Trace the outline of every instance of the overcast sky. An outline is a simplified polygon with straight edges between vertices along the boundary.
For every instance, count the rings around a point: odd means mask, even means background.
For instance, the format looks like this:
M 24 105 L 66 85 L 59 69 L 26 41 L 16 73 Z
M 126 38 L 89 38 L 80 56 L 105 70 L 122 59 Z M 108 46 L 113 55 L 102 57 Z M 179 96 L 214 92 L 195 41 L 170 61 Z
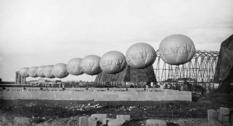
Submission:
M 101 56 L 106 52 L 114 50 L 120 51 L 125 54 L 128 48 L 132 45 L 138 42 L 145 42 L 153 46 L 157 50 L 160 42 L 166 37 L 172 34 L 182 34 L 186 35 L 192 39 L 195 45 L 197 50 L 210 50 L 219 51 L 221 42 L 230 36 L 233 32 L 233 0 L 0 0 L 0 77 L 5 81 L 15 81 L 15 72 L 21 68 L 26 67 L 46 65 L 53 65 L 57 63 L 66 63 L 73 58 L 82 58 L 87 55 L 94 54 Z M 65 80 L 94 80 L 95 76 L 84 75 L 78 76 L 69 75 Z

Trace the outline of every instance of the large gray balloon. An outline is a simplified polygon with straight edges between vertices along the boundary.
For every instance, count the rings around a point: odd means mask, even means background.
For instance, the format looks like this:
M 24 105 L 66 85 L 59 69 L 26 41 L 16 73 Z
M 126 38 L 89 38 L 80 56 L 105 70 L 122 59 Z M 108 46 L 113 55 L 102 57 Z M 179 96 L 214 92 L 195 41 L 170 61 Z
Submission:
M 67 64 L 67 72 L 68 70 L 69 74 L 76 75 L 82 75 L 83 73 L 82 68 L 80 67 L 82 59 L 80 58 L 74 58 L 70 60 Z
M 20 76 L 24 77 L 28 77 L 29 76 L 28 72 L 29 68 L 28 67 L 24 67 L 20 69 Z
M 42 77 L 42 78 L 46 76 L 43 74 L 43 71 L 46 66 L 43 65 L 43 66 L 38 67 L 37 69 L 37 73 L 38 77 Z
M 67 65 L 63 63 L 60 63 L 56 64 L 53 68 L 52 72 L 55 77 L 59 78 L 63 78 L 68 76 L 69 74 L 67 71 L 66 66 L 67 68 Z
M 54 78 L 55 77 L 52 72 L 52 70 L 54 66 L 55 65 L 49 65 L 45 67 L 43 71 L 44 76 L 48 78 Z
M 83 58 L 81 63 L 81 67 L 84 73 L 88 74 L 89 75 L 95 75 L 100 73 L 101 72 L 100 63 L 100 57 L 95 55 L 89 55 Z
M 126 60 L 128 64 L 130 67 L 139 69 L 144 68 L 151 66 L 154 62 L 156 58 L 157 55 L 156 52 L 152 46 L 146 43 L 138 43 L 136 44 L 135 44 L 130 47 L 129 48 L 126 53 Z
M 29 76 L 32 77 L 37 77 L 37 71 L 38 67 L 36 66 L 32 66 L 34 67 L 30 67 L 28 71 Z
M 159 51 L 160 57 L 161 57 L 163 61 L 169 64 L 174 65 L 178 65 L 186 63 L 190 61 L 195 54 L 196 51 L 195 46 L 192 40 L 188 37 L 184 35 L 178 34 L 174 34 L 176 35 L 171 35 L 163 39 L 161 43 L 160 42 Z
M 100 62 L 100 66 L 102 70 L 103 71 L 109 74 L 113 74 L 121 72 L 123 69 L 124 71 L 125 65 L 126 67 L 126 62 L 124 54 L 120 53 L 122 52 L 116 51 L 112 51 L 105 53 L 101 58 Z

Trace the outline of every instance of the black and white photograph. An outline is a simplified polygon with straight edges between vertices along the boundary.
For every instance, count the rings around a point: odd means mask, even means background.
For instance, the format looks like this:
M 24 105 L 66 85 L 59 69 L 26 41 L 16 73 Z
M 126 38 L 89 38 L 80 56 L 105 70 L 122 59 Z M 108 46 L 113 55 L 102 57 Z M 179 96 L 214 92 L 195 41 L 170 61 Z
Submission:
M 0 0 L 0 126 L 233 126 L 233 0 Z

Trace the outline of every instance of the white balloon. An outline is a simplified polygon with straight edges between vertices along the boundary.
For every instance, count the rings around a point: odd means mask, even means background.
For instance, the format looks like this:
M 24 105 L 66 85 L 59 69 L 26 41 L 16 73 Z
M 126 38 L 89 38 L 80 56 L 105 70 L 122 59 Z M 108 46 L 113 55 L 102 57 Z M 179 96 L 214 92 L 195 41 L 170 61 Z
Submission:
M 160 57 L 161 57 L 163 61 L 171 65 L 178 65 L 183 64 L 188 62 L 192 59 L 195 54 L 196 51 L 195 46 L 192 40 L 188 37 L 184 35 L 176 34 L 175 35 L 171 35 L 163 39 L 161 43 L 160 42 L 159 51 Z
M 24 77 L 28 77 L 29 76 L 28 72 L 29 68 L 28 67 L 24 67 L 20 69 L 20 76 Z
M 100 63 L 100 57 L 95 55 L 89 55 L 85 57 L 84 57 L 81 63 L 81 67 L 84 73 L 88 74 L 89 75 L 95 75 L 100 73 L 101 72 Z
M 67 64 L 67 72 L 68 70 L 69 74 L 76 75 L 82 75 L 83 73 L 82 68 L 80 67 L 82 59 L 80 58 L 74 58 L 70 60 Z
M 28 71 L 29 76 L 32 77 L 37 77 L 37 71 L 38 67 L 34 66 L 32 67 L 30 67 Z
M 126 62 L 124 54 L 120 53 L 122 52 L 115 51 L 111 51 L 106 53 L 101 57 L 100 64 L 100 66 L 103 71 L 109 74 L 113 74 L 121 72 L 123 69 L 124 71 L 125 65 L 126 67 Z
M 67 68 L 67 65 L 63 63 L 60 63 L 56 64 L 53 68 L 52 72 L 55 77 L 59 78 L 63 78 L 68 76 L 69 74 L 67 71 L 66 66 Z
M 144 68 L 151 66 L 154 62 L 156 58 L 157 55 L 156 52 L 152 46 L 146 43 L 137 43 L 135 44 L 130 47 L 129 48 L 126 53 L 126 60 L 128 64 L 130 67 L 139 69 Z
M 50 78 L 54 78 L 55 77 L 52 72 L 52 70 L 54 66 L 55 65 L 49 65 L 45 67 L 43 71 L 43 75 L 44 73 L 45 77 Z
M 37 68 L 37 73 L 38 77 L 43 77 L 41 78 L 45 77 L 43 73 L 43 71 L 46 66 L 41 66 Z

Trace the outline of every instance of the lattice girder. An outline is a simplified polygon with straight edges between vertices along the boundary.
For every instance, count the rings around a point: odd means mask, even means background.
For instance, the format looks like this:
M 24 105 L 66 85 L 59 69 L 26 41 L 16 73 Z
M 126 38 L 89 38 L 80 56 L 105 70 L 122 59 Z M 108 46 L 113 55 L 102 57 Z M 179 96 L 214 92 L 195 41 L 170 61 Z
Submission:
M 194 56 L 191 61 L 185 64 L 177 66 L 167 64 L 162 60 L 160 59 L 159 50 L 157 52 L 157 56 L 158 56 L 154 64 L 155 72 L 157 80 L 158 81 L 163 81 L 169 79 L 187 78 L 191 78 L 197 80 L 197 82 L 212 82 L 214 77 L 215 69 L 216 67 L 219 54 L 219 52 L 217 51 L 211 51 L 201 50 L 197 50 Z

